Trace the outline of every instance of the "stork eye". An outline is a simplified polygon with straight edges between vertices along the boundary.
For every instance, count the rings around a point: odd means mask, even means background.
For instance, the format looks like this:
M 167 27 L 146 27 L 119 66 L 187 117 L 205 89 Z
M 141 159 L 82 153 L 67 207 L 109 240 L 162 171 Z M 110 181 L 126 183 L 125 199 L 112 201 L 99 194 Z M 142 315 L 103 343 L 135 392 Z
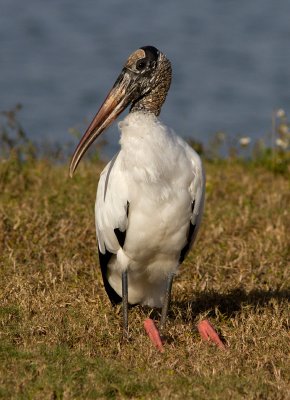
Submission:
M 147 65 L 146 61 L 145 59 L 141 59 L 137 61 L 136 65 L 136 69 L 139 71 L 141 71 L 145 69 Z

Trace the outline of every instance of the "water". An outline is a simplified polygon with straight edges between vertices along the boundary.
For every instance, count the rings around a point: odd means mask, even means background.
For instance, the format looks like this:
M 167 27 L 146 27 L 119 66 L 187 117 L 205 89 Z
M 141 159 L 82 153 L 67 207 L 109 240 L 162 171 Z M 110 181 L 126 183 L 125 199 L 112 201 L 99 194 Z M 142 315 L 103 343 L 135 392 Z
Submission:
M 74 139 L 69 133 L 69 128 L 74 127 L 83 131 L 92 118 L 119 73 L 126 58 L 133 51 L 143 45 L 154 45 L 167 54 L 173 65 L 174 77 L 171 89 L 161 115 L 162 120 L 182 136 L 206 142 L 220 129 L 231 135 L 246 135 L 257 139 L 270 131 L 272 110 L 281 107 L 289 110 L 290 98 L 290 53 L 289 49 L 290 27 L 290 2 L 286 0 L 255 0 L 244 2 L 235 2 L 228 0 L 185 0 L 181 2 L 164 0 L 143 2 L 124 0 L 79 1 L 75 0 L 50 1 L 30 0 L 0 0 L 0 110 L 10 109 L 17 103 L 24 105 L 19 118 L 26 132 L 34 140 L 65 143 Z M 105 155 L 110 155 L 117 150 L 118 134 L 116 124 L 105 136 L 109 144 L 105 148 Z

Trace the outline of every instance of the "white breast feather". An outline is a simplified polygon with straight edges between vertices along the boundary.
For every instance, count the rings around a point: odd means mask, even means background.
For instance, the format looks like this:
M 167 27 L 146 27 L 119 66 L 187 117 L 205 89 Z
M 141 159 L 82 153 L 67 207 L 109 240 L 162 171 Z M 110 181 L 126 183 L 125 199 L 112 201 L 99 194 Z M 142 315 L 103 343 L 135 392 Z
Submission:
M 161 306 L 166 278 L 169 272 L 177 269 L 180 252 L 186 243 L 189 221 L 199 226 L 203 208 L 205 179 L 200 158 L 187 144 L 172 131 L 162 124 L 154 115 L 135 112 L 129 114 L 119 125 L 121 132 L 121 150 L 102 172 L 98 186 L 96 204 L 96 226 L 100 252 L 105 253 L 106 250 L 119 255 L 110 261 L 108 278 L 110 283 L 117 293 L 121 295 L 121 270 L 129 267 L 129 303 L 139 302 L 153 306 Z M 124 249 L 121 248 L 114 232 L 116 228 L 126 232 L 126 239 Z M 129 203 L 129 220 L 127 216 L 127 203 Z M 191 205 L 194 200 L 194 208 L 192 213 Z M 194 240 L 198 229 L 195 230 Z

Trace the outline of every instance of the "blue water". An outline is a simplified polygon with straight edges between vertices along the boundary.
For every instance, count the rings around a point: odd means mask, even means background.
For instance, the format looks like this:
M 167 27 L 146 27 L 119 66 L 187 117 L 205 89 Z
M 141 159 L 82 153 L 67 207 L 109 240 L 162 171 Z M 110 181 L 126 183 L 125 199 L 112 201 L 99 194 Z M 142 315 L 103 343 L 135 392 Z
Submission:
M 245 1 L 215 0 L 151 1 L 107 0 L 93 1 L 65 0 L 57 1 L 25 0 L 1 0 L 0 7 L 0 111 L 9 109 L 20 102 L 23 106 L 19 119 L 28 135 L 35 140 L 65 143 L 74 140 L 68 129 L 73 127 L 83 131 L 95 113 L 119 73 L 126 58 L 133 51 L 143 45 L 154 45 L 167 54 L 173 65 L 174 77 L 171 89 L 161 115 L 162 120 L 175 129 L 177 133 L 186 138 L 194 137 L 198 140 L 207 141 L 220 129 L 231 135 L 248 135 L 256 139 L 270 131 L 272 110 L 281 107 L 289 111 L 290 99 L 290 0 L 257 0 Z M 105 136 L 108 142 L 105 152 L 108 156 L 115 151 L 118 145 L 118 132 L 115 124 Z

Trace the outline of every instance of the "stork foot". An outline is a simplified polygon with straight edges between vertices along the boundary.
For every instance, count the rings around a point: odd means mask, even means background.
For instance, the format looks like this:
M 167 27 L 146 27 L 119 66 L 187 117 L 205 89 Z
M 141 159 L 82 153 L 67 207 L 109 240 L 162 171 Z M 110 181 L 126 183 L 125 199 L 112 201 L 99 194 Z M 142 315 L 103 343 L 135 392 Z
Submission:
M 219 336 L 214 328 L 208 320 L 203 320 L 198 323 L 197 328 L 201 337 L 206 341 L 211 341 L 217 345 L 220 349 L 225 350 L 226 348 L 224 344 L 221 340 Z
M 158 351 L 162 353 L 164 352 L 164 348 L 162 342 L 159 332 L 153 320 L 149 318 L 147 318 L 144 322 L 144 326 L 145 330 L 151 341 L 155 346 L 158 350 Z

